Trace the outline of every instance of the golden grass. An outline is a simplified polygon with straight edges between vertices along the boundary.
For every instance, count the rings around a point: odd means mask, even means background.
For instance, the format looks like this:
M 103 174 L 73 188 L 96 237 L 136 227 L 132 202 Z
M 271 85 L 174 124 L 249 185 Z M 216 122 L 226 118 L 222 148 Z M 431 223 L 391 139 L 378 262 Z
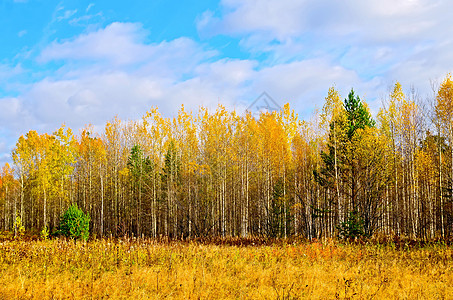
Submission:
M 96 240 L 86 243 L 61 240 L 44 241 L 4 241 L 0 243 L 0 299 L 162 299 L 166 298 L 175 299 L 453 299 L 453 248 L 439 245 L 409 250 L 395 250 L 391 246 L 367 245 L 342 245 L 333 241 L 262 246 L 245 246 L 207 245 L 194 242 L 179 242 L 163 243 L 148 241 L 121 240 L 116 242 L 112 240 Z

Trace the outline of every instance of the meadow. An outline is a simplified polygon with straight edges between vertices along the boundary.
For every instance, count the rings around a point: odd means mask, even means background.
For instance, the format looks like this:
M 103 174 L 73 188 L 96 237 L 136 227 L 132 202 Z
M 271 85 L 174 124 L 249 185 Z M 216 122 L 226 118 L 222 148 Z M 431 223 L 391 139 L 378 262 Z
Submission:
M 263 241 L 259 239 L 237 239 L 206 241 L 197 240 L 187 241 L 171 241 L 124 239 L 95 239 L 85 242 L 61 239 L 41 240 L 23 240 L 5 239 L 0 242 L 0 299 L 230 299 L 453 299 L 453 248 L 439 242 L 425 245 L 412 245 L 408 243 L 362 243 L 351 244 L 330 240 L 308 242 L 291 240 Z

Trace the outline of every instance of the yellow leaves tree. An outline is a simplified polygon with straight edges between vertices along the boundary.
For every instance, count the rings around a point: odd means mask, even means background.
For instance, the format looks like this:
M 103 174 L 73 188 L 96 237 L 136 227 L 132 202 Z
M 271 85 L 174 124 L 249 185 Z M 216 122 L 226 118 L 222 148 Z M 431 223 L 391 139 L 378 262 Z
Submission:
M 77 171 L 79 184 L 87 187 L 83 189 L 83 196 L 82 198 L 89 202 L 91 209 L 89 209 L 93 222 L 93 230 L 102 236 L 104 232 L 105 190 L 106 167 L 107 157 L 104 143 L 101 138 L 94 136 L 92 132 L 95 131 L 91 125 L 82 130 L 79 140 L 76 142 L 77 156 Z M 99 203 L 95 200 L 100 200 L 100 203 Z M 85 208 L 86 204 L 84 203 L 83 207 Z M 99 192 L 95 193 L 97 189 Z M 95 195 L 99 197 L 94 198 Z
M 211 217 L 211 224 L 204 226 L 206 231 L 210 226 L 221 235 L 225 237 L 226 229 L 226 214 L 228 209 L 227 204 L 227 173 L 231 154 L 230 145 L 233 127 L 233 117 L 223 106 L 219 106 L 214 113 L 210 114 L 207 108 L 201 108 L 199 112 L 198 120 L 200 128 L 199 134 L 200 148 L 203 158 L 211 171 L 209 175 L 207 189 L 206 208 L 210 207 L 212 212 Z M 212 203 L 210 198 L 216 199 Z
M 441 123 L 442 128 L 447 135 L 451 135 L 453 128 L 452 122 L 453 124 L 453 81 L 450 74 L 448 74 L 440 86 L 437 93 L 436 101 L 435 112 L 438 118 Z
M 194 228 L 197 228 L 196 222 L 197 224 L 196 216 L 194 209 L 196 206 L 196 191 L 197 175 L 203 172 L 203 165 L 199 160 L 199 144 L 196 120 L 192 113 L 188 113 L 182 105 L 174 122 L 175 130 L 175 137 L 178 142 L 178 146 L 180 150 L 180 177 L 183 182 L 180 193 L 181 195 L 178 201 L 179 220 L 187 227 L 188 235 L 192 237 Z
M 415 161 L 420 123 L 420 113 L 418 105 L 404 94 L 401 84 L 396 82 L 391 93 L 389 98 L 388 107 L 380 110 L 378 117 L 380 124 L 381 131 L 387 138 L 388 142 L 388 146 L 391 151 L 387 165 L 391 170 L 392 178 L 392 195 L 393 215 L 390 219 L 390 211 L 387 215 L 387 228 L 391 226 L 396 226 L 398 235 L 401 228 L 413 227 L 406 233 L 418 231 L 417 218 L 416 213 L 419 202 L 416 197 L 417 193 L 417 186 L 416 163 Z M 409 214 L 409 218 L 402 218 L 404 214 Z M 406 226 L 409 219 L 411 226 Z M 403 186 L 409 188 L 403 190 Z
M 67 205 L 69 194 L 65 188 L 70 180 L 69 176 L 73 174 L 75 161 L 76 161 L 76 141 L 72 132 L 72 130 L 63 125 L 54 132 L 49 145 L 49 167 L 51 171 L 51 176 L 50 180 L 51 182 L 49 190 L 51 196 L 56 203 L 58 199 L 58 205 L 54 202 L 53 211 L 53 226 L 57 227 L 57 220 Z
M 446 189 L 453 192 L 453 81 L 450 74 L 448 74 L 440 86 L 437 93 L 435 109 L 436 118 L 439 136 L 442 134 L 446 136 L 450 147 L 449 166 L 450 171 L 446 174 L 449 176 L 443 176 L 442 171 L 442 163 L 443 165 L 441 146 L 439 143 L 439 182 L 440 190 L 439 195 L 440 199 L 441 219 L 441 224 L 442 237 L 445 233 L 444 214 L 444 199 L 443 190 Z
M 258 149 L 261 182 L 263 195 L 259 198 L 265 199 L 265 202 L 261 204 L 264 218 L 264 227 L 267 234 L 278 235 L 285 236 L 287 223 L 280 219 L 287 213 L 287 204 L 283 200 L 286 193 L 285 187 L 287 172 L 287 165 L 290 160 L 291 149 L 291 145 L 281 119 L 276 112 L 269 113 L 265 112 L 260 114 L 257 130 L 259 150 Z M 278 189 L 281 196 L 277 197 L 273 197 L 274 186 Z M 277 214 L 279 220 L 275 220 Z
M 246 112 L 244 116 L 236 118 L 233 142 L 233 148 L 234 150 L 232 158 L 237 165 L 240 181 L 240 199 L 239 203 L 240 209 L 240 227 L 239 231 L 241 236 L 245 236 L 249 235 L 251 224 L 252 223 L 251 212 L 253 207 L 251 201 L 251 176 L 255 169 L 255 163 L 256 159 L 259 139 L 257 133 L 257 120 L 253 118 L 250 112 Z
M 13 152 L 13 159 L 18 162 L 19 162 L 21 170 L 21 177 L 26 175 L 30 184 L 32 197 L 30 205 L 33 207 L 35 204 L 32 196 L 34 196 L 42 201 L 42 220 L 37 225 L 45 229 L 47 228 L 47 204 L 50 182 L 51 184 L 51 147 L 54 142 L 55 137 L 45 134 L 40 135 L 35 131 L 29 131 L 25 137 L 21 137 Z M 32 214 L 33 216 L 35 210 L 31 209 Z
M 333 176 L 330 177 L 335 180 L 332 184 L 335 190 L 338 217 L 340 222 L 344 222 L 345 211 L 345 207 L 344 199 L 342 199 L 340 189 L 342 185 L 339 170 L 339 150 L 340 144 L 345 142 L 346 136 L 346 132 L 344 129 L 346 122 L 346 113 L 338 91 L 334 87 L 330 87 L 327 95 L 325 98 L 325 103 L 322 109 L 321 118 L 321 127 L 325 130 L 327 130 L 328 138 L 331 142 L 329 151 L 333 152 Z
M 387 144 L 388 144 L 387 137 L 381 134 L 377 128 L 373 127 L 368 127 L 358 130 L 352 141 L 356 153 L 355 158 L 357 167 L 359 171 L 356 174 L 359 187 L 358 190 L 358 198 L 360 199 L 357 209 L 360 213 L 363 223 L 363 229 L 366 236 L 371 236 L 378 227 L 384 215 L 384 210 L 386 205 L 385 200 L 385 192 L 390 180 L 390 171 L 387 167 L 386 162 L 389 156 Z
M 22 222 L 27 222 L 24 218 L 25 211 L 24 206 L 25 190 L 25 186 L 30 176 L 33 171 L 33 166 L 32 149 L 27 141 L 26 137 L 20 136 L 16 145 L 12 152 L 12 157 L 15 165 L 18 170 L 20 183 L 20 215 Z
M 125 168 L 125 161 L 122 161 L 121 157 L 123 153 L 123 149 L 122 144 L 123 140 L 122 131 L 122 122 L 116 117 L 110 122 L 106 123 L 104 135 L 104 141 L 107 157 L 107 163 L 109 178 L 108 182 L 111 193 L 111 207 L 113 207 L 113 218 L 112 231 L 116 234 L 120 233 L 120 226 L 124 227 L 121 221 L 119 208 L 120 202 L 120 180 L 119 171 Z

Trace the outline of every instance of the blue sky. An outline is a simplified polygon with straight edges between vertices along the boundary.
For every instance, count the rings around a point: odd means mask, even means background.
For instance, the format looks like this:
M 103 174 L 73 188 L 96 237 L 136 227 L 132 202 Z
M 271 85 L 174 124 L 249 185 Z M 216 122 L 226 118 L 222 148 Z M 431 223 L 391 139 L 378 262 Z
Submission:
M 329 87 L 335 84 L 343 96 L 353 87 L 375 113 L 388 93 L 389 87 L 398 79 L 407 91 L 413 86 L 421 99 L 433 97 L 431 85 L 442 80 L 453 68 L 453 10 L 448 0 L 345 0 L 341 1 L 307 0 L 141 1 L 96 1 L 0 0 L 0 164 L 10 160 L 10 153 L 19 136 L 30 130 L 52 132 L 64 122 L 76 131 L 90 123 L 99 128 L 116 115 L 123 119 L 138 119 L 152 106 L 158 106 L 164 115 L 172 116 L 183 103 L 188 109 L 197 110 L 200 105 L 215 107 L 220 103 L 231 109 L 242 110 L 264 91 L 281 104 L 289 102 L 302 118 L 309 119 L 315 108 L 321 108 Z

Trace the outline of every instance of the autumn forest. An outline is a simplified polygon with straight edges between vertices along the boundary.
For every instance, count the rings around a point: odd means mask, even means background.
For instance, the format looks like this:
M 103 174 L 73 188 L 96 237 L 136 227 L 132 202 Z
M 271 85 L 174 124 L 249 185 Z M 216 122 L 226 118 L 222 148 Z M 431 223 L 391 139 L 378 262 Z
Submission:
M 186 111 L 182 106 L 175 118 L 164 118 L 156 108 L 151 108 L 140 120 L 124 121 L 115 118 L 106 124 L 103 132 L 96 132 L 93 126 L 87 126 L 78 135 L 65 125 L 50 134 L 31 131 L 19 138 L 12 154 L 13 164 L 3 166 L 0 176 L 0 229 L 17 230 L 14 225 L 19 217 L 26 231 L 39 232 L 46 227 L 51 234 L 58 229 L 60 217 L 69 206 L 74 203 L 91 217 L 90 236 L 131 236 L 184 238 L 208 236 L 237 237 L 254 236 L 277 237 L 301 236 L 307 238 L 334 237 L 348 234 L 351 224 L 360 225 L 360 235 L 371 236 L 377 233 L 427 239 L 452 237 L 453 232 L 453 80 L 449 74 L 434 92 L 430 100 L 421 99 L 415 92 L 404 93 L 405 89 L 397 82 L 384 98 L 378 115 L 372 116 L 364 99 L 354 89 L 347 95 L 340 95 L 334 86 L 329 89 L 322 108 L 308 121 L 302 121 L 287 104 L 278 112 L 263 112 L 256 118 L 250 113 L 240 114 L 219 106 L 214 112 L 202 107 L 195 113 Z

